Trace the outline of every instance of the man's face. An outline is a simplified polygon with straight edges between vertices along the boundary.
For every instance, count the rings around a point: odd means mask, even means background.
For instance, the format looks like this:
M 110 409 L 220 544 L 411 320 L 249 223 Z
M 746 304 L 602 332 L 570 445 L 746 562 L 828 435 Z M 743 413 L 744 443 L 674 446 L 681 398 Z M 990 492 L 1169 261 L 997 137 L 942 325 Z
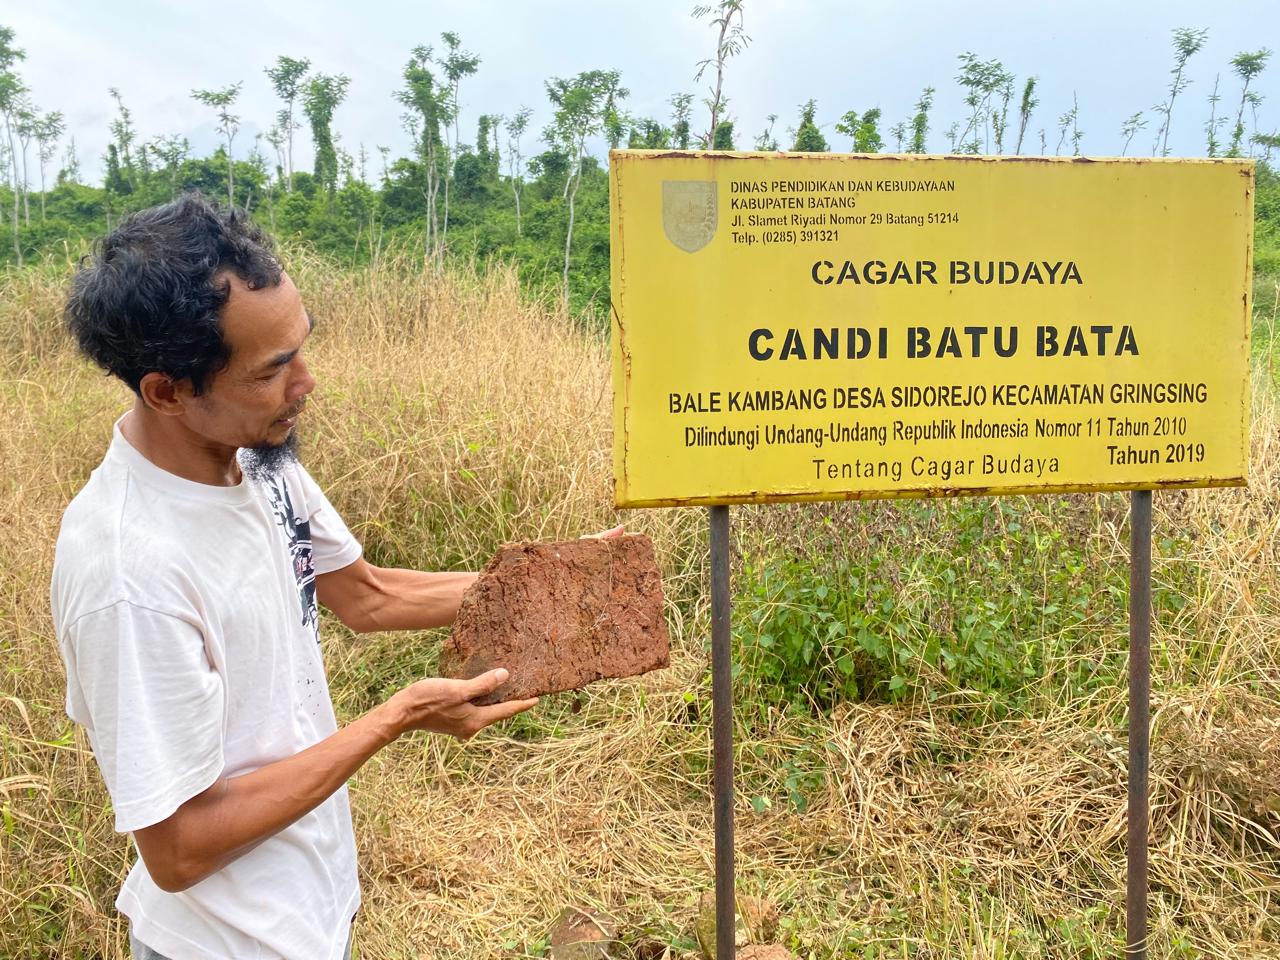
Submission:
M 265 450 L 284 447 L 315 384 L 302 357 L 302 347 L 313 325 L 290 278 L 285 273 L 277 286 L 253 290 L 234 274 L 227 274 L 231 292 L 221 314 L 222 335 L 231 353 L 228 366 L 211 378 L 204 393 L 191 399 L 186 417 L 190 428 L 212 444 Z

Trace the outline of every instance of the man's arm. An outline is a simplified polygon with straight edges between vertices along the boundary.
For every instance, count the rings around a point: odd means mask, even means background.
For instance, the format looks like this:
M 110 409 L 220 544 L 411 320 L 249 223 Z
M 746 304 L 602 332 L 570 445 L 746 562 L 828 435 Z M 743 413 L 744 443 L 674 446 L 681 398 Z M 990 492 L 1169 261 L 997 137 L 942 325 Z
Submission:
M 464 593 L 479 575 L 469 572 L 424 572 L 407 569 L 376 567 L 361 557 L 344 568 L 316 576 L 317 599 L 355 633 L 404 629 L 416 630 L 450 625 L 454 621 Z M 620 525 L 590 537 L 604 539 L 621 536 L 625 529 Z
M 337 616 L 351 630 L 361 632 L 438 627 L 452 623 L 457 613 L 462 596 L 479 574 L 468 572 L 424 572 L 406 569 L 375 567 L 362 557 L 344 568 L 316 576 L 317 596 L 320 602 Z
M 164 821 L 135 831 L 133 836 L 150 875 L 163 890 L 178 893 L 216 872 L 324 802 L 372 755 L 407 731 L 425 730 L 467 739 L 486 726 L 535 706 L 536 698 L 479 707 L 469 701 L 499 687 L 508 678 L 506 669 L 497 669 L 467 681 L 431 678 L 415 682 L 324 740 L 299 753 L 238 777 L 221 779 L 188 801 Z

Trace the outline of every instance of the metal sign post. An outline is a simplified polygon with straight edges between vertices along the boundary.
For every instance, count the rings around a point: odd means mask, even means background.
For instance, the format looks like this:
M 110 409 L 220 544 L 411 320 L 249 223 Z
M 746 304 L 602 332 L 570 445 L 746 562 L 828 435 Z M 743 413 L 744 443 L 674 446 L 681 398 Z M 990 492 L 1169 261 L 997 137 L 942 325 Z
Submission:
M 1147 955 L 1148 851 L 1148 780 L 1149 758 L 1151 569 L 1151 527 L 1152 493 L 1149 489 L 1132 492 L 1130 526 L 1130 633 L 1129 686 L 1127 872 L 1126 893 L 1127 921 L 1126 956 L 1144 959 Z
M 729 575 L 729 510 L 727 506 L 709 507 L 711 572 L 712 619 L 713 770 L 716 902 L 716 957 L 729 960 L 735 956 L 735 933 L 733 771 L 731 609 Z

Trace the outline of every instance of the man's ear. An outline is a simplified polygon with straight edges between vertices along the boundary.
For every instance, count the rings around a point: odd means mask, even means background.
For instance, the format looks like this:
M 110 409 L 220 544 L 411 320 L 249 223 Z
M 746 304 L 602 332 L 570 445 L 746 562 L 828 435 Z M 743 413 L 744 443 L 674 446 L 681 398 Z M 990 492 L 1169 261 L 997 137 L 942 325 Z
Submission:
M 143 400 L 150 409 L 163 415 L 176 416 L 181 415 L 194 395 L 189 381 L 176 381 L 164 374 L 157 372 L 146 373 L 140 382 L 139 389 Z

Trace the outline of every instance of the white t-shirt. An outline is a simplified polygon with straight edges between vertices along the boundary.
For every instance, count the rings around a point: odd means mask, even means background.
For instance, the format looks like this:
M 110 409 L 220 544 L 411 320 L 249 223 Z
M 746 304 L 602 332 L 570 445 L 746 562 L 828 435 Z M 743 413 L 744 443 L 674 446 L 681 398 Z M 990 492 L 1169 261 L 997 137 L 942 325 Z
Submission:
M 264 484 L 245 477 L 236 487 L 216 487 L 180 478 L 152 464 L 125 439 L 117 422 L 107 455 L 65 512 L 56 550 L 51 591 L 54 624 L 68 676 L 66 710 L 85 729 L 114 804 L 116 831 L 130 832 L 161 821 L 220 778 L 239 776 L 302 751 L 337 730 L 320 651 L 314 576 L 344 567 L 359 558 L 362 549 L 305 469 L 295 464 Z M 355 847 L 346 786 L 312 811 L 205 880 L 176 895 L 159 890 L 139 857 L 121 889 L 116 906 L 129 917 L 138 940 L 174 960 L 339 959 L 359 900 Z

